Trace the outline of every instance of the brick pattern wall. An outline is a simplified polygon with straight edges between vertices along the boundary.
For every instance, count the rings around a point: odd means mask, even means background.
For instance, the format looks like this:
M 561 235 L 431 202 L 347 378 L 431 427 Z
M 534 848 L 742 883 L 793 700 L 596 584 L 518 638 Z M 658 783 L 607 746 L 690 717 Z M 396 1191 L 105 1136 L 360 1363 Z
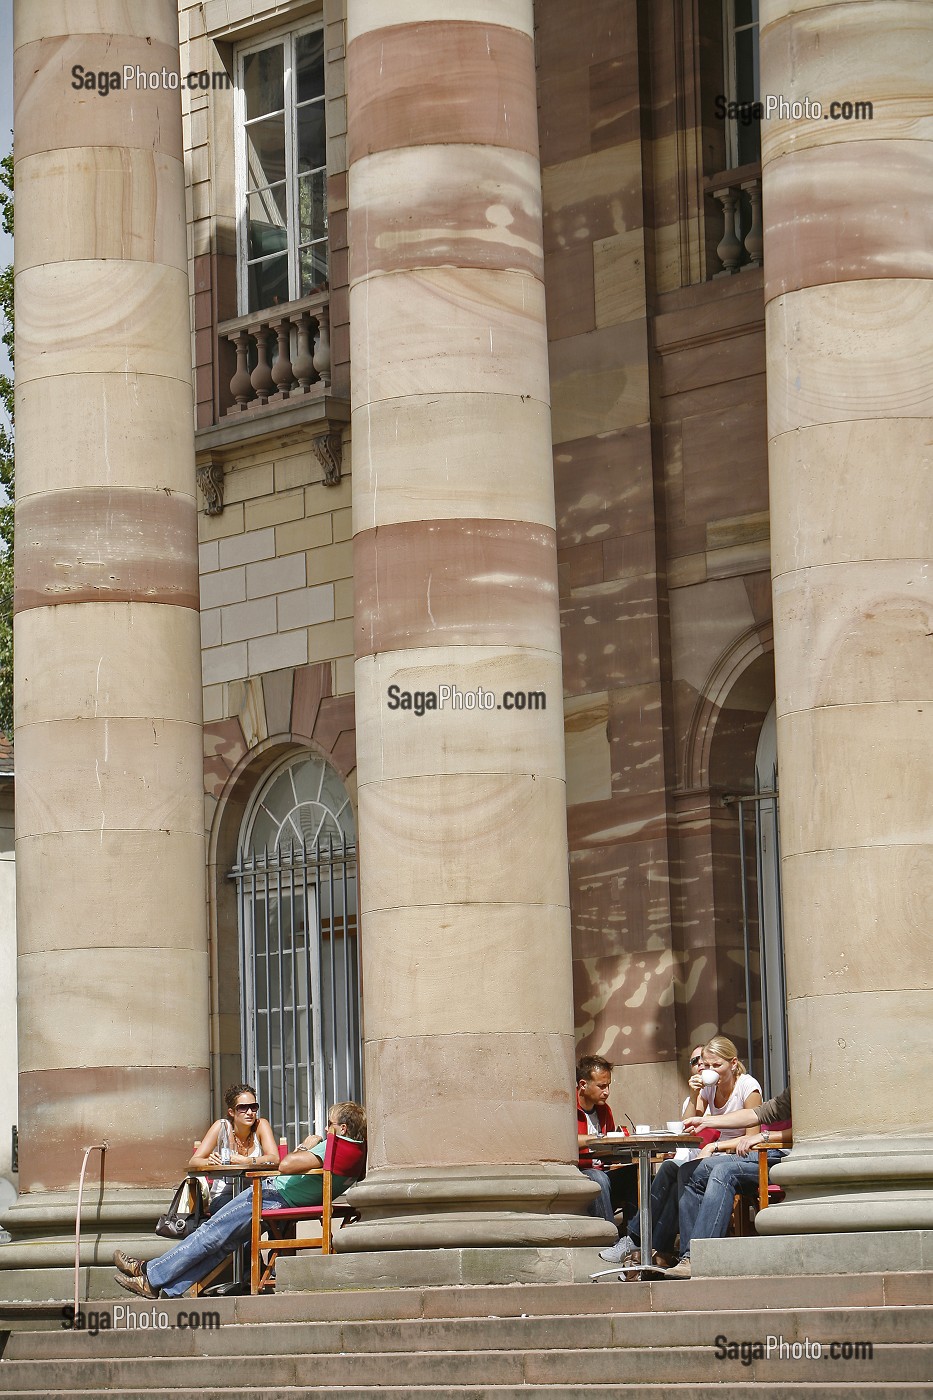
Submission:
M 307 448 L 298 448 L 271 461 L 243 459 L 225 478 L 225 510 L 217 517 L 200 516 L 200 566 L 204 712 L 206 722 L 230 716 L 229 684 L 283 668 L 333 661 L 335 694 L 353 692 L 353 604 L 349 474 L 334 488 L 307 479 L 319 467 Z

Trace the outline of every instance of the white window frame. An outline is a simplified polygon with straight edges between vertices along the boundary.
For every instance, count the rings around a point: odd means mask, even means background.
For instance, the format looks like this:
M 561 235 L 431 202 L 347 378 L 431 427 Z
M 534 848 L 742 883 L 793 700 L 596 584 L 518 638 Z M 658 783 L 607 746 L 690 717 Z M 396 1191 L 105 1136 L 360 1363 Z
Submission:
M 239 315 L 249 313 L 249 220 L 246 121 L 246 100 L 243 75 L 245 58 L 281 42 L 284 48 L 284 93 L 287 229 L 288 300 L 300 299 L 300 266 L 298 236 L 298 187 L 296 117 L 294 94 L 295 48 L 297 40 L 306 35 L 323 31 L 323 21 L 319 19 L 298 28 L 265 32 L 258 38 L 237 48 L 235 67 L 234 113 L 237 228 L 237 278 Z M 325 232 L 327 227 L 326 212 L 327 164 L 325 144 Z M 327 97 L 325 92 L 322 102 L 326 123 Z M 327 250 L 329 267 L 329 246 L 326 237 L 323 244 Z M 252 311 L 268 309 L 259 306 Z
M 737 25 L 735 18 L 735 0 L 723 0 L 723 35 L 724 57 L 723 69 L 726 99 L 731 102 L 737 100 L 736 49 L 736 33 L 748 30 L 753 31 L 753 73 L 754 83 L 753 100 L 757 103 L 760 99 L 760 43 L 759 0 L 752 0 L 753 19 L 749 24 Z M 739 163 L 738 143 L 739 135 L 739 123 L 734 120 L 727 120 L 725 133 L 726 169 L 738 168 Z

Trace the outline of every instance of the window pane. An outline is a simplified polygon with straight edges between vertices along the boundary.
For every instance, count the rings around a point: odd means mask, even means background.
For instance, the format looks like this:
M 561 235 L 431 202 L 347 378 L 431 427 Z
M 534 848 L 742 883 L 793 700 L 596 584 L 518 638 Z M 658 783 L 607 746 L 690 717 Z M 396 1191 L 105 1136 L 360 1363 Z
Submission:
M 319 30 L 313 33 L 300 36 L 296 42 L 297 101 L 301 103 L 313 98 L 322 97 L 324 93 L 324 58 L 323 31 Z
M 287 237 L 285 207 L 285 187 L 284 183 L 274 189 L 255 192 L 248 197 L 248 247 L 250 260 L 287 250 Z
M 745 30 L 735 35 L 736 100 L 740 102 L 753 102 L 755 98 L 754 30 Z
M 299 255 L 301 279 L 300 296 L 305 296 L 326 287 L 327 279 L 327 244 L 325 242 L 301 250 Z
M 754 17 L 752 0 L 735 0 L 734 7 L 735 23 L 736 27 L 751 23 Z
M 324 108 L 320 102 L 299 109 L 297 116 L 298 134 L 298 171 L 303 172 L 318 169 L 326 165 L 325 132 L 325 123 Z
M 249 126 L 246 131 L 247 151 L 247 181 L 249 189 L 262 188 L 285 179 L 285 125 L 284 114 L 264 119 Z
M 326 177 L 324 170 L 300 177 L 298 202 L 299 214 L 299 243 L 308 243 L 325 237 L 327 232 Z
M 287 255 L 283 254 L 263 262 L 252 264 L 249 268 L 249 311 L 286 303 L 289 299 Z
M 246 104 L 246 119 L 250 120 L 274 111 L 281 111 L 284 106 L 284 48 L 280 43 L 244 57 L 243 82 Z

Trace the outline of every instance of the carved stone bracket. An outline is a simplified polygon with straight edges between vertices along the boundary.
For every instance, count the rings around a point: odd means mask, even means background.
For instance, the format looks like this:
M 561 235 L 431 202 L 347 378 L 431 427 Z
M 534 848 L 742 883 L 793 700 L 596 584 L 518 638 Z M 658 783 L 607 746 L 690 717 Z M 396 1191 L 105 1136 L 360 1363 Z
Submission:
M 323 485 L 328 486 L 337 486 L 341 480 L 342 450 L 342 433 L 338 430 L 325 432 L 312 438 L 311 447 L 323 470 Z
M 197 483 L 205 500 L 205 514 L 210 515 L 217 515 L 223 512 L 224 504 L 224 470 L 222 462 L 213 458 L 197 468 Z

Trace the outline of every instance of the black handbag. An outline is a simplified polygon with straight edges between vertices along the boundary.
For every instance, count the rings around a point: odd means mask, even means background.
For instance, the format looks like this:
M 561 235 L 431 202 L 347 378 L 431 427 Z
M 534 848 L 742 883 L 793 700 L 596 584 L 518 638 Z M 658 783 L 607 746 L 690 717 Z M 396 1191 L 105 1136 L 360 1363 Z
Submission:
M 159 1217 L 155 1230 L 156 1235 L 176 1241 L 183 1239 L 193 1233 L 207 1217 L 203 1207 L 200 1183 L 196 1177 L 187 1177 L 180 1183 L 173 1196 L 168 1211 Z

